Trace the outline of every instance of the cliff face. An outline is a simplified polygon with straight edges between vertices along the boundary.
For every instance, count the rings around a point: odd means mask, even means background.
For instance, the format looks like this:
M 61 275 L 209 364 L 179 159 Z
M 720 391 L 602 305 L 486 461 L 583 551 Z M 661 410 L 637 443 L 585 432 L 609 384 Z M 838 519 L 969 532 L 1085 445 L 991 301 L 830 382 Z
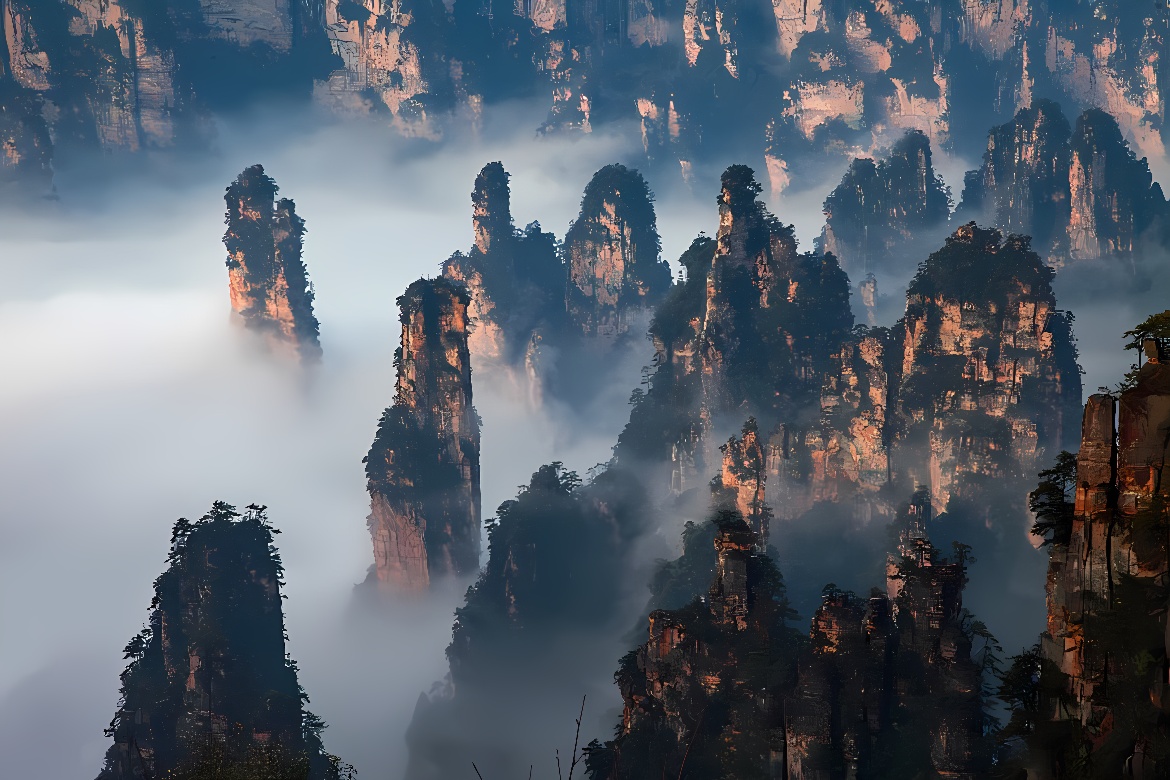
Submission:
M 10 127 L 24 125 L 24 140 L 10 144 L 5 168 L 37 158 L 39 167 L 47 172 L 52 151 L 67 155 L 93 151 L 133 151 L 168 148 L 207 141 L 209 109 L 238 106 L 258 94 L 308 94 L 314 77 L 323 73 L 331 60 L 321 15 L 312 0 L 199 0 L 160 0 L 146 4 L 124 0 L 5 0 L 0 6 L 4 35 L 0 61 L 0 110 Z M 36 139 L 47 131 L 53 142 L 51 146 Z
M 767 409 L 778 406 L 772 388 L 777 385 L 819 388 L 819 368 L 827 363 L 827 355 L 842 343 L 853 321 L 848 309 L 848 280 L 831 257 L 798 256 L 793 230 L 772 216 L 757 198 L 761 190 L 750 167 L 733 165 L 723 174 L 719 208 L 720 224 L 714 258 L 706 280 L 706 308 L 696 350 L 703 383 L 703 401 L 711 413 L 718 413 L 749 402 Z M 780 392 L 794 393 L 788 387 Z
M 922 132 L 912 131 L 896 143 L 885 158 L 878 161 L 866 158 L 854 159 L 840 183 L 824 202 L 826 224 L 819 243 L 822 250 L 834 254 L 851 279 L 862 280 L 872 274 L 895 273 L 905 278 L 913 269 L 914 247 L 933 230 L 945 226 L 950 214 L 950 195 L 944 183 L 934 170 L 929 139 Z
M 1166 540 L 1166 487 L 1159 478 L 1167 456 L 1165 427 L 1170 420 L 1170 370 L 1164 343 L 1148 338 L 1144 345 L 1146 359 L 1133 385 L 1118 396 L 1092 395 L 1084 409 L 1080 451 L 1075 460 L 1075 474 L 1067 474 L 1066 515 L 1052 526 L 1048 583 L 1048 623 L 1040 645 L 1046 692 L 1039 717 L 1062 726 L 1067 751 L 1047 745 L 1046 758 L 1057 774 L 1079 749 L 1097 766 L 1133 766 L 1134 777 L 1158 777 L 1170 766 L 1165 717 L 1170 710 L 1164 668 L 1170 653 L 1164 604 L 1164 580 L 1170 561 Z
M 445 40 L 449 23 L 443 3 L 430 0 L 412 0 L 405 2 L 327 0 L 324 4 L 324 27 L 334 54 L 340 58 L 342 66 L 317 87 L 317 96 L 343 112 L 365 113 L 376 107 L 388 113 L 393 126 L 404 135 L 437 138 L 440 133 L 434 114 L 452 107 L 456 91 L 462 85 L 457 61 L 448 61 Z M 474 103 L 474 96 L 464 96 L 468 101 Z
M 415 281 L 398 300 L 402 330 L 401 344 L 395 355 L 398 376 L 394 403 L 382 415 L 376 437 L 365 460 L 372 509 L 368 521 L 375 557 L 366 582 L 384 589 L 422 590 L 428 587 L 432 579 L 448 575 L 467 576 L 478 570 L 480 546 L 480 504 L 479 419 L 472 404 L 471 366 L 468 345 L 468 296 L 464 289 L 444 279 Z
M 569 280 L 566 302 L 569 317 L 584 333 L 610 339 L 627 332 L 636 313 L 659 302 L 671 285 L 671 274 L 668 264 L 660 258 L 660 244 L 650 189 L 640 174 L 621 165 L 610 165 L 598 171 L 586 187 L 579 216 L 569 228 L 564 244 Z
M 615 676 L 624 700 L 622 721 L 614 741 L 593 745 L 586 761 L 591 778 L 639 778 L 665 771 L 669 775 L 718 776 L 725 773 L 739 777 L 772 776 L 783 771 L 785 751 L 782 690 L 790 688 L 799 637 L 786 621 L 790 616 L 780 576 L 771 560 L 755 550 L 759 541 L 735 511 L 718 514 L 715 540 L 715 575 L 705 599 L 696 598 L 683 609 L 654 611 L 649 617 L 648 641 L 624 657 Z
M 224 242 L 228 252 L 229 289 L 233 311 L 245 327 L 264 335 L 275 350 L 292 354 L 307 362 L 320 360 L 319 325 L 313 313 L 314 293 L 301 256 L 305 223 L 295 212 L 295 203 L 289 199 L 276 200 L 277 186 L 259 164 L 243 171 L 226 191 L 227 215 Z
M 1032 108 L 1020 111 L 1012 122 L 991 130 L 982 168 L 969 174 L 960 211 L 987 218 L 1003 230 L 1032 236 L 1036 248 L 1055 266 L 1070 261 L 1110 258 L 1128 259 L 1135 251 L 1138 237 L 1168 212 L 1166 202 L 1145 161 L 1137 159 L 1123 138 L 1116 120 L 1098 109 L 1089 110 L 1079 117 L 1073 131 L 1056 103 L 1037 101 Z
M 499 161 L 486 164 L 477 177 L 472 194 L 474 245 L 467 254 L 457 252 L 444 263 L 443 272 L 445 278 L 465 285 L 470 296 L 471 333 L 469 343 L 473 356 L 487 369 L 511 369 L 521 374 L 529 373 L 526 365 L 535 359 L 536 348 L 546 331 L 559 329 L 564 312 L 563 293 L 565 281 L 563 265 L 557 255 L 555 238 L 534 222 L 521 232 L 515 229 L 510 208 L 509 176 Z M 528 376 L 531 391 L 539 390 L 537 376 Z
M 713 538 L 716 554 L 709 588 L 680 609 L 652 611 L 647 642 L 625 656 L 615 676 L 624 700 L 622 722 L 613 741 L 589 746 L 588 769 L 592 778 L 637 778 L 660 772 L 716 776 L 732 767 L 735 777 L 911 777 L 915 776 L 978 777 L 990 766 L 991 746 L 985 737 L 980 665 L 990 648 L 962 605 L 966 558 L 961 548 L 955 561 L 943 560 L 928 540 L 929 498 L 920 493 L 914 506 L 902 509 L 900 546 L 888 561 L 887 593 L 875 589 L 867 600 L 828 584 L 805 642 L 787 622 L 791 618 L 779 572 L 759 550 L 759 541 L 734 508 L 717 513 Z M 697 565 L 691 560 L 686 567 L 673 566 L 671 576 Z M 684 558 L 699 555 L 688 540 Z
M 916 483 L 929 485 L 937 505 L 945 506 L 950 497 L 991 481 L 1034 473 L 1044 456 L 1060 451 L 1069 438 L 1066 431 L 1080 403 L 1080 379 L 1066 316 L 1056 310 L 1050 283 L 1052 274 L 1024 239 L 969 225 L 960 228 L 926 263 L 910 285 L 905 319 L 899 409 L 904 427 L 900 447 L 908 456 L 914 451 L 930 453 L 926 461 L 906 459 L 901 465 Z
M 149 625 L 128 643 L 125 652 L 129 664 L 122 675 L 121 701 L 107 732 L 113 739 L 100 780 L 126 780 L 164 776 L 196 777 L 212 766 L 246 768 L 256 773 L 324 779 L 337 777 L 337 761 L 323 752 L 319 734 L 324 724 L 303 708 L 304 692 L 298 683 L 296 665 L 287 655 L 281 596 L 283 569 L 263 507 L 252 506 L 242 515 L 226 504 L 216 501 L 209 513 L 193 523 L 182 518 L 175 524 L 167 570 L 156 580 Z

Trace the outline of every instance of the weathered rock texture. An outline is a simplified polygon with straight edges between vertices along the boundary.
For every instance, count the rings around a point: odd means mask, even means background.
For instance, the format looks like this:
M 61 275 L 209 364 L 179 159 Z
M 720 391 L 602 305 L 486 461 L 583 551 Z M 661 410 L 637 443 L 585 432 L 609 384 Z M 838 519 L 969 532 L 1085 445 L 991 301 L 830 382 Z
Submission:
M 735 510 L 717 515 L 714 578 L 704 599 L 696 598 L 682 609 L 653 611 L 649 617 L 648 641 L 624 657 L 615 676 L 624 701 L 622 720 L 614 740 L 592 746 L 587 767 L 592 778 L 636 778 L 659 774 L 705 776 L 783 776 L 785 752 L 783 691 L 791 689 L 799 636 L 787 622 L 791 617 L 779 573 L 770 559 L 757 551 L 758 540 Z
M 0 162 L 0 171 L 33 165 L 46 172 L 53 150 L 69 155 L 99 150 L 129 152 L 206 142 L 209 109 L 241 105 L 259 93 L 308 94 L 313 78 L 326 74 L 330 56 L 321 15 L 312 0 L 159 0 L 145 4 L 128 0 L 5 0 L 0 5 L 4 37 L 0 52 L 0 135 L 9 150 Z M 51 146 L 43 138 L 46 131 L 53 140 Z
M 1164 595 L 1170 556 L 1166 535 L 1168 486 L 1161 479 L 1169 452 L 1166 431 L 1170 423 L 1170 365 L 1165 344 L 1151 338 L 1144 343 L 1145 361 L 1133 386 L 1118 395 L 1091 395 L 1084 409 L 1081 440 L 1067 526 L 1053 528 L 1048 579 L 1048 623 L 1040 644 L 1041 658 L 1052 665 L 1044 668 L 1042 717 L 1065 727 L 1057 750 L 1049 746 L 1050 777 L 1057 777 L 1079 751 L 1098 767 L 1131 767 L 1132 777 L 1152 778 L 1164 775 L 1170 766 L 1165 715 L 1170 711 L 1165 669 L 1170 653 Z
M 534 222 L 521 232 L 515 228 L 510 208 L 509 175 L 498 161 L 486 164 L 477 177 L 472 194 L 474 244 L 467 253 L 457 252 L 443 264 L 443 277 L 466 286 L 470 297 L 471 333 L 468 344 L 478 364 L 488 369 L 507 368 L 525 376 L 541 340 L 547 332 L 563 328 L 565 271 L 557 254 L 556 239 Z M 531 389 L 540 387 L 536 377 L 527 377 Z
M 590 746 L 588 766 L 592 778 L 638 778 L 660 773 L 717 776 L 802 778 L 938 776 L 976 778 L 990 766 L 991 748 L 985 735 L 980 663 L 973 659 L 974 621 L 961 604 L 966 578 L 965 559 L 943 560 L 926 536 L 926 521 L 921 506 L 903 512 L 900 546 L 887 565 L 887 590 L 863 599 L 829 584 L 813 620 L 808 642 L 802 642 L 793 629 L 781 578 L 772 561 L 760 553 L 758 539 L 734 508 L 718 512 L 713 540 L 716 552 L 709 588 L 681 609 L 655 610 L 649 616 L 649 640 L 622 659 L 616 678 L 625 704 L 615 740 Z M 697 560 L 667 567 L 668 577 L 696 567 Z M 698 556 L 689 541 L 684 558 Z
M 929 139 L 919 131 L 912 131 L 897 142 L 882 160 L 860 158 L 853 161 L 841 182 L 824 202 L 826 224 L 819 242 L 820 250 L 834 254 L 851 279 L 863 280 L 872 274 L 894 273 L 904 279 L 914 271 L 919 247 L 946 225 L 950 214 L 950 196 L 945 184 L 934 170 Z
M 1013 485 L 1024 496 L 1028 474 L 1068 443 L 1081 389 L 1070 317 L 1057 310 L 1049 270 L 1024 239 L 969 225 L 961 228 L 923 264 L 910 285 L 905 318 L 891 328 L 851 328 L 846 279 L 831 256 L 797 255 L 793 235 L 753 198 L 759 186 L 738 166 L 727 172 L 720 201 L 721 226 L 715 241 L 701 236 L 681 259 L 687 275 L 658 309 L 651 327 L 657 362 L 648 391 L 634 392 L 630 421 L 618 440 L 617 457 L 670 471 L 662 480 L 677 494 L 699 486 L 720 470 L 728 487 L 764 495 L 780 519 L 798 518 L 819 502 L 852 502 L 863 517 L 893 512 L 881 490 L 890 483 L 927 484 L 941 507 L 953 496 L 975 497 L 986 484 Z M 743 482 L 713 450 L 713 440 L 738 428 L 746 417 L 754 417 L 755 437 L 763 451 L 763 472 Z M 747 502 L 739 510 L 752 517 Z
M 423 590 L 435 579 L 445 576 L 469 576 L 478 570 L 480 546 L 480 422 L 472 403 L 471 365 L 468 344 L 468 295 L 463 287 L 443 279 L 415 281 L 398 300 L 402 330 L 401 344 L 394 356 L 398 374 L 394 403 L 382 415 L 376 437 L 365 460 L 372 509 L 368 521 L 375 557 L 366 582 L 387 590 Z
M 233 311 L 246 328 L 264 335 L 275 350 L 290 353 L 307 362 L 319 360 L 321 352 L 318 336 L 319 324 L 313 313 L 314 294 L 302 256 L 305 222 L 296 213 L 292 199 L 276 199 L 278 187 L 259 164 L 243 171 L 226 191 L 227 215 L 224 242 L 228 252 L 229 290 Z
M 302 707 L 307 698 L 298 682 L 296 664 L 287 656 L 282 604 L 283 569 L 263 507 L 250 506 L 242 516 L 227 504 L 216 502 L 209 513 L 193 523 L 181 518 L 174 526 L 167 570 L 155 581 L 149 623 L 124 649 L 129 664 L 121 676 L 121 700 L 107 733 L 114 741 L 98 780 L 125 780 L 177 776 L 200 776 L 211 769 L 192 764 L 212 757 L 260 773 L 321 779 L 338 777 L 334 759 L 323 752 L 319 733 L 323 724 Z
M 714 449 L 719 436 L 738 428 L 747 416 L 755 416 L 761 431 L 771 431 L 782 421 L 814 416 L 823 380 L 846 341 L 853 322 L 848 303 L 848 281 L 832 257 L 798 253 L 792 228 L 777 221 L 757 198 L 761 189 L 750 168 L 734 165 L 724 173 L 719 201 L 720 227 L 715 240 L 699 237 L 681 260 L 687 274 L 658 309 L 650 329 L 655 345 L 657 366 L 647 394 L 635 396 L 630 423 L 619 439 L 617 454 L 621 458 L 670 463 L 672 489 L 681 492 L 705 483 L 722 461 Z M 769 441 L 769 468 L 773 468 L 772 445 Z
M 943 248 L 930 256 L 908 288 L 898 405 L 903 427 L 899 447 L 904 454 L 900 464 L 916 483 L 929 485 L 936 504 L 944 507 L 952 495 L 975 491 L 1002 479 L 1026 477 L 1073 438 L 1070 425 L 1079 407 L 1081 387 L 1068 316 L 1058 311 L 1050 283 L 1053 273 L 1030 248 L 1027 239 L 978 228 L 973 223 L 958 229 Z
M 1071 130 L 1058 104 L 1038 100 L 1031 108 L 1020 111 L 1012 122 L 991 130 L 982 168 L 969 174 L 960 213 L 992 222 L 1003 230 L 1031 236 L 1036 247 L 1051 264 L 1058 266 L 1070 261 L 1110 258 L 1125 260 L 1131 258 L 1143 233 L 1166 217 L 1169 211 L 1160 187 L 1155 183 L 1144 159 L 1138 160 L 1123 138 L 1115 118 L 1099 110 L 1085 111 Z
M 650 189 L 640 174 L 621 165 L 610 165 L 598 171 L 586 187 L 580 213 L 565 235 L 564 250 L 568 265 L 567 309 L 570 318 L 584 333 L 610 338 L 629 331 L 633 314 L 659 302 L 671 286 L 670 268 L 660 257 L 659 239 Z

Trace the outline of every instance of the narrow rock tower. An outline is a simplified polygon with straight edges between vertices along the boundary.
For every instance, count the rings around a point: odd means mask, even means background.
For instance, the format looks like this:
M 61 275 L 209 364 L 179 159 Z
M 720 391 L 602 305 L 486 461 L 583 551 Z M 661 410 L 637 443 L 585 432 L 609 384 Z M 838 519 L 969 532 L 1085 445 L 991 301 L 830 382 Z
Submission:
M 395 402 L 383 414 L 374 442 L 365 461 L 372 508 L 368 520 L 375 556 L 367 581 L 383 589 L 425 590 L 434 576 L 473 574 L 478 568 L 480 548 L 480 454 L 479 419 L 472 404 L 471 370 L 468 343 L 468 309 L 471 298 L 462 284 L 442 278 L 415 281 L 398 300 L 402 330 L 401 345 L 394 356 L 398 372 Z
M 229 287 L 233 313 L 245 327 L 264 335 L 274 351 L 292 354 L 307 363 L 320 360 L 319 324 L 313 312 L 314 293 L 301 255 L 306 222 L 296 214 L 292 199 L 275 200 L 279 188 L 259 164 L 243 171 L 225 192 L 227 229 L 223 240 L 228 252 Z

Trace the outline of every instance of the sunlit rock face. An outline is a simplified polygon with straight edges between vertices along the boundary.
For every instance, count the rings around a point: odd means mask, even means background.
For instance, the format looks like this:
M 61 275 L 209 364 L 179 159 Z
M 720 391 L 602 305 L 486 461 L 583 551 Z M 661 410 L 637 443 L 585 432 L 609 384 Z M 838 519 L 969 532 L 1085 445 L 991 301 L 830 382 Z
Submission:
M 275 528 L 268 523 L 263 507 L 251 506 L 241 515 L 228 505 L 217 501 L 209 513 L 193 523 L 181 518 L 174 527 L 167 569 L 156 579 L 148 624 L 125 648 L 128 666 L 122 674 L 121 699 L 107 733 L 113 740 L 98 780 L 136 780 L 149 777 L 198 776 L 225 765 L 321 780 L 331 776 L 331 758 L 321 750 L 321 721 L 303 709 L 304 692 L 299 684 L 296 664 L 287 654 L 282 604 L 283 568 L 274 544 Z
M 137 8 L 129 12 L 119 0 L 51 0 L 43 5 L 14 0 L 3 7 L 6 56 L 5 74 L 21 87 L 43 94 L 52 108 L 43 112 L 53 132 L 66 141 L 94 144 L 105 150 L 136 150 L 146 147 L 168 147 L 175 141 L 175 113 L 181 109 L 186 97 L 177 90 L 174 53 L 147 36 L 154 28 Z M 14 104 L 6 113 L 18 109 Z
M 585 189 L 580 213 L 568 231 L 564 244 L 569 280 L 566 304 L 569 317 L 583 333 L 609 340 L 629 331 L 632 319 L 645 309 L 659 302 L 671 286 L 670 268 L 660 257 L 660 244 L 650 189 L 640 174 L 621 165 L 610 165 L 598 171 Z
M 301 254 L 306 223 L 296 214 L 294 201 L 276 198 L 278 187 L 259 164 L 245 170 L 226 190 L 227 230 L 223 239 L 228 252 L 229 290 L 233 313 L 245 327 L 264 336 L 274 351 L 294 356 L 305 362 L 320 360 L 319 325 L 313 313 L 314 295 Z
M 909 275 L 916 266 L 917 260 L 911 246 L 925 234 L 946 224 L 950 211 L 949 193 L 943 181 L 933 168 L 930 142 L 922 132 L 912 131 L 902 138 L 882 160 L 859 158 L 853 161 L 841 182 L 826 199 L 824 206 L 826 224 L 819 243 L 822 250 L 834 254 L 851 279 L 862 280 L 871 274 L 889 271 Z
M 1057 104 L 1039 100 L 1029 109 L 1021 110 L 1011 123 L 992 129 L 981 169 L 968 174 L 960 213 L 985 218 L 1002 229 L 1032 236 L 1034 245 L 1052 265 L 1105 258 L 1128 260 L 1137 248 L 1140 236 L 1167 214 L 1167 204 L 1144 159 L 1138 160 L 1123 138 L 1115 118 L 1094 108 L 1081 115 L 1072 129 Z
M 324 25 L 333 53 L 341 59 L 343 67 L 335 71 L 317 90 L 319 97 L 341 111 L 363 113 L 376 109 L 388 112 L 394 127 L 404 135 L 437 138 L 441 132 L 434 115 L 453 108 L 455 92 L 460 88 L 461 69 L 448 56 L 442 41 L 449 24 L 446 11 L 440 0 L 409 0 L 402 2 L 326 0 L 324 7 Z
M 1143 343 L 1142 365 L 1130 387 L 1117 395 L 1093 394 L 1084 407 L 1080 448 L 1075 458 L 1075 473 L 1064 474 L 1058 498 L 1067 502 L 1060 518 L 1049 517 L 1050 560 L 1047 585 L 1048 623 L 1040 645 L 1047 688 L 1039 709 L 1042 718 L 1056 721 L 1069 745 L 1078 745 L 1093 761 L 1106 762 L 1119 755 L 1146 776 L 1158 776 L 1166 756 L 1158 741 L 1144 742 L 1143 734 L 1163 735 L 1167 704 L 1163 661 L 1170 650 L 1166 611 L 1149 607 L 1161 601 L 1162 585 L 1170 556 L 1164 533 L 1167 486 L 1160 475 L 1167 456 L 1166 426 L 1170 423 L 1170 366 L 1164 341 L 1148 339 Z
M 1068 429 L 1080 404 L 1081 385 L 1067 316 L 1057 310 L 1050 284 L 1052 272 L 1030 248 L 1026 238 L 1001 235 L 997 230 L 977 228 L 973 223 L 957 230 L 942 249 L 932 254 L 909 287 L 904 325 L 899 410 L 903 428 L 900 465 L 916 484 L 929 485 L 936 505 L 944 506 L 956 491 L 964 495 L 996 480 L 1035 473 L 1039 464 L 1068 445 Z M 924 462 L 911 455 L 915 452 L 929 453 Z
M 464 287 L 445 279 L 415 281 L 398 300 L 402 330 L 401 344 L 395 356 L 398 375 L 394 403 L 384 412 L 373 444 L 365 461 L 372 507 L 368 522 L 374 549 L 374 560 L 366 584 L 387 590 L 424 590 L 438 577 L 472 575 L 478 568 L 480 545 L 480 453 L 479 419 L 472 404 L 471 368 L 468 335 L 470 298 Z

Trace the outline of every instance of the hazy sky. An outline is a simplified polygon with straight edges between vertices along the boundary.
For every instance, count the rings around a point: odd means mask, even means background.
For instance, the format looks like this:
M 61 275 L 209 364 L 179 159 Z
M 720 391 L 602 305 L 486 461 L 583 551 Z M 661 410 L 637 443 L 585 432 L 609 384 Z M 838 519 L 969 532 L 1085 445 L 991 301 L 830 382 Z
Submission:
M 375 126 L 289 126 L 287 116 L 268 116 L 222 129 L 216 154 L 186 160 L 164 157 L 116 178 L 111 164 L 60 179 L 62 201 L 0 212 L 0 497 L 0 749 L 5 775 L 30 780 L 95 777 L 108 742 L 101 732 L 115 710 L 122 646 L 146 621 L 152 581 L 163 569 L 172 521 L 203 514 L 214 500 L 268 504 L 286 566 L 290 647 L 316 712 L 332 724 L 325 743 L 369 777 L 393 776 L 403 761 L 401 738 L 418 695 L 447 671 L 443 655 L 460 587 L 399 608 L 388 624 L 349 615 L 351 591 L 372 559 L 364 520 L 368 509 L 361 461 L 394 385 L 392 358 L 399 334 L 394 300 L 413 278 L 433 274 L 450 252 L 471 246 L 469 189 L 481 165 L 499 158 L 512 175 L 513 211 L 518 227 L 535 219 L 562 236 L 592 172 L 608 162 L 633 160 L 631 148 L 601 133 L 579 141 L 508 137 L 509 128 L 536 125 L 503 112 L 479 139 L 460 139 L 424 153 Z M 230 323 L 223 245 L 223 190 L 242 168 L 260 161 L 308 223 L 305 255 L 316 290 L 325 362 L 311 378 L 270 359 Z M 609 412 L 587 431 L 574 431 L 489 387 L 475 387 L 483 430 L 483 505 L 489 513 L 542 463 L 558 459 L 581 472 L 607 457 L 627 410 L 623 402 L 639 379 L 637 355 L 623 368 L 629 383 L 597 403 Z M 1118 353 L 1120 331 L 1165 303 L 1165 289 L 1156 289 L 1118 308 L 1083 296 L 1078 326 L 1089 389 L 1113 381 L 1129 358 Z M 715 234 L 717 177 L 706 176 L 689 191 L 676 176 L 652 177 L 665 256 L 674 261 L 700 229 Z M 826 172 L 824 191 L 773 205 L 781 220 L 796 223 L 805 250 L 820 229 L 820 200 L 841 173 Z

